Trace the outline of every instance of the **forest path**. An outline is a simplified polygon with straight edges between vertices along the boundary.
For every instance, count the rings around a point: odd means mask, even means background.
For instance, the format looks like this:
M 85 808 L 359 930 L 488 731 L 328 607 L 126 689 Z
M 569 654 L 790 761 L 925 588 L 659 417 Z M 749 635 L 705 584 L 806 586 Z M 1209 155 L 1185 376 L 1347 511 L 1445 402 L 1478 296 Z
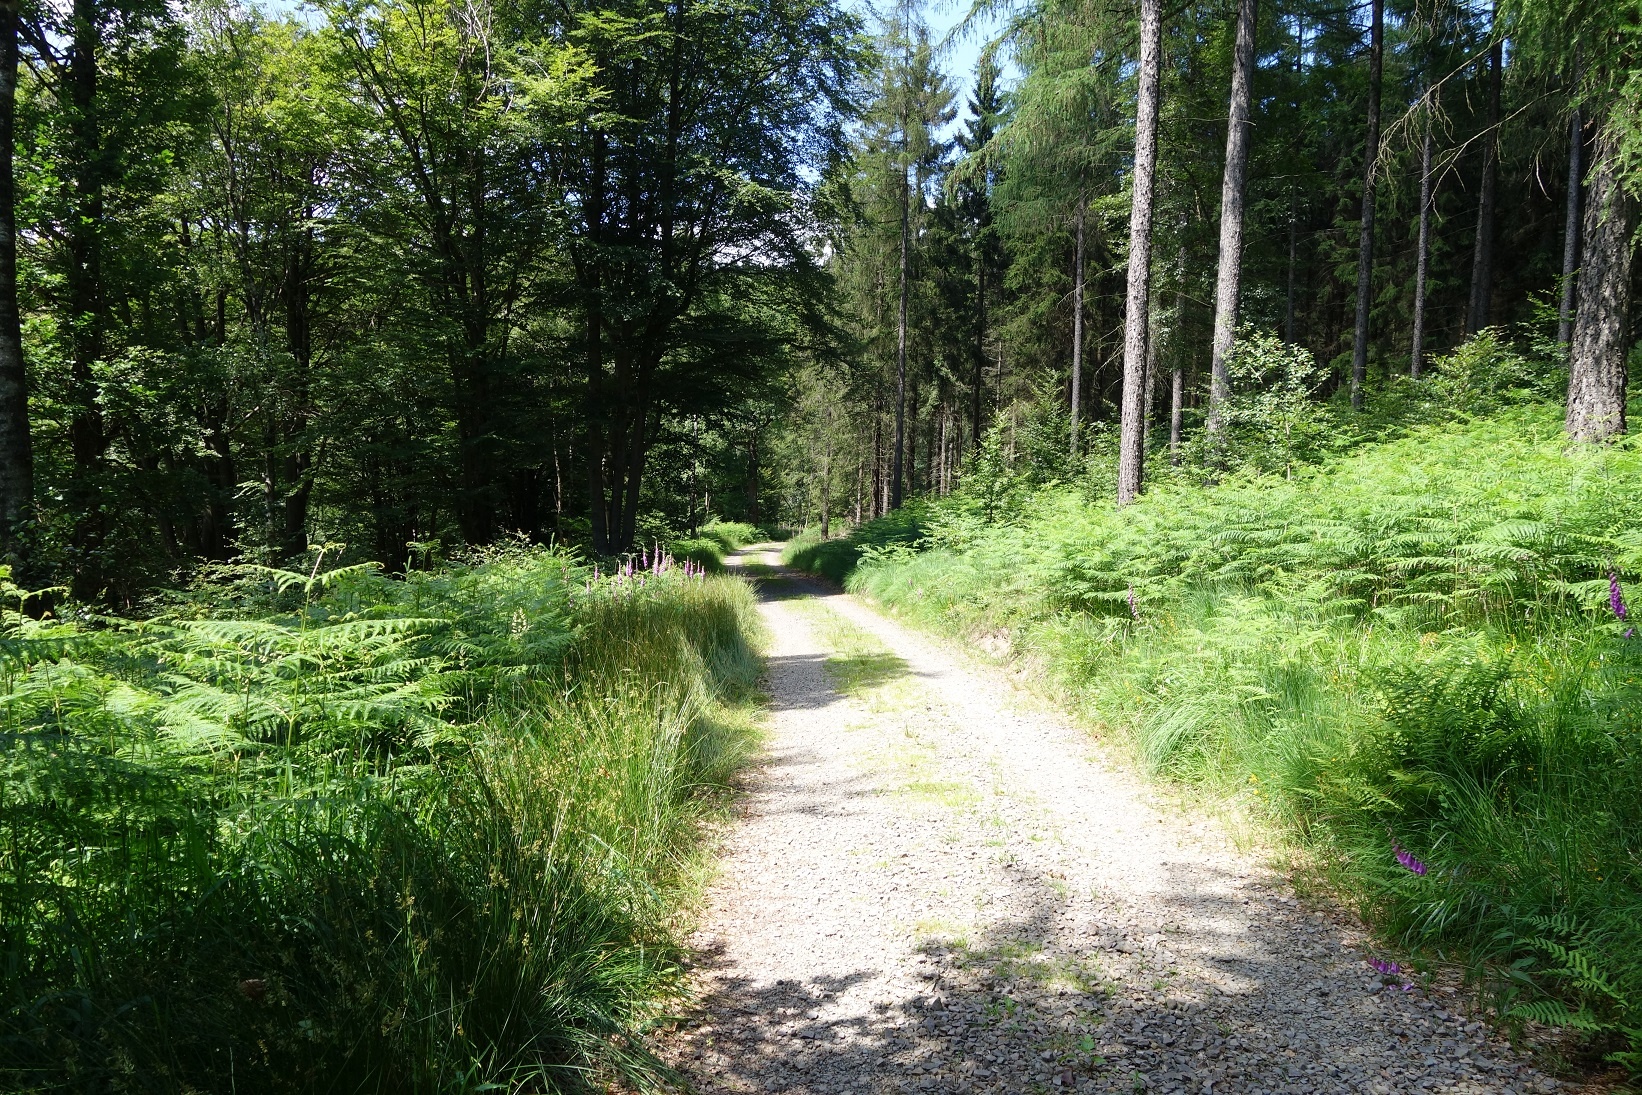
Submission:
M 749 779 L 742 821 L 726 833 L 721 870 L 693 943 L 701 1009 L 663 1048 L 702 1093 L 1083 1092 L 1550 1092 L 1560 1087 L 1455 1010 L 1454 996 L 1388 986 L 1366 966 L 1363 936 L 1343 916 L 1297 903 L 1281 878 L 1231 846 L 1216 826 L 1153 799 L 1135 777 L 1102 757 L 1100 744 L 1016 692 L 1001 674 L 918 636 L 851 597 L 776 567 L 773 551 L 748 550 L 772 641 L 766 672 L 771 711 L 766 758 Z

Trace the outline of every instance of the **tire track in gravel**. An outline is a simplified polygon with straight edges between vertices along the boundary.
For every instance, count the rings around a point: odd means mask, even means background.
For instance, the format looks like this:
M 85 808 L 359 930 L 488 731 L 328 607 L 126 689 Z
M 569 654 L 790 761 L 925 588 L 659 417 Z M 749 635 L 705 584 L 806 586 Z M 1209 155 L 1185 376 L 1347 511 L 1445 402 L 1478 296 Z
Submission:
M 1367 969 L 1364 937 L 1346 917 L 1298 904 L 1282 879 L 1231 846 L 1217 828 L 1155 801 L 1129 772 L 1104 762 L 1088 736 L 1018 697 L 999 673 L 965 661 L 847 596 L 787 572 L 761 581 L 761 608 L 772 636 L 766 683 L 771 709 L 767 755 L 750 778 L 741 822 L 725 835 L 721 871 L 692 944 L 700 1008 L 662 1047 L 701 1093 L 1079 1092 L 1549 1092 L 1565 1089 L 1459 1012 L 1451 994 L 1401 991 Z

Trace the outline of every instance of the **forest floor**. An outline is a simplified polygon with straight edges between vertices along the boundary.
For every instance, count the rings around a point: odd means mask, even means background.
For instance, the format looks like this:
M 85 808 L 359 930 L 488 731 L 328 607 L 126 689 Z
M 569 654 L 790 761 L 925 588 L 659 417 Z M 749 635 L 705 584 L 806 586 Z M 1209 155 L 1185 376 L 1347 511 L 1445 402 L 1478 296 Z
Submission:
M 723 834 L 721 868 L 692 941 L 699 1006 L 663 1047 L 700 1092 L 884 1093 L 889 1092 L 1547 1092 L 1573 1089 L 1542 1072 L 1466 1012 L 1466 998 L 1453 986 L 1403 984 L 1370 968 L 1371 942 L 1351 915 L 1321 902 L 1301 902 L 1267 857 L 1238 846 L 1216 819 L 1162 799 L 1106 746 L 1013 686 L 1000 670 L 908 630 L 854 598 L 780 568 L 766 545 L 732 560 L 757 581 L 771 639 L 766 686 L 771 710 L 765 759 L 748 778 L 740 820 Z

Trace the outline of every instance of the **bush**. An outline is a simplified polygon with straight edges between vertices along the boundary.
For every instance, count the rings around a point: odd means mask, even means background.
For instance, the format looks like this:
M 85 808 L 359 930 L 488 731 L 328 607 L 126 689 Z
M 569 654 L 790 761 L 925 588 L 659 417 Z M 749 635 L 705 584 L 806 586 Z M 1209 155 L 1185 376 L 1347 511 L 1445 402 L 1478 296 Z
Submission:
M 643 1048 L 642 1031 L 680 983 L 679 951 L 671 928 L 698 815 L 750 746 L 753 731 L 734 706 L 753 687 L 752 602 L 743 583 L 666 574 L 597 582 L 563 554 L 511 551 L 396 583 L 363 566 L 309 578 L 267 570 L 244 575 L 222 601 L 280 611 L 239 617 L 167 618 L 91 629 L 6 615 L 0 657 L 0 954 L 0 1087 L 29 1090 L 73 1086 L 140 1091 L 468 1090 L 484 1085 L 594 1092 L 617 1080 L 644 1087 L 668 1080 L 668 1071 Z

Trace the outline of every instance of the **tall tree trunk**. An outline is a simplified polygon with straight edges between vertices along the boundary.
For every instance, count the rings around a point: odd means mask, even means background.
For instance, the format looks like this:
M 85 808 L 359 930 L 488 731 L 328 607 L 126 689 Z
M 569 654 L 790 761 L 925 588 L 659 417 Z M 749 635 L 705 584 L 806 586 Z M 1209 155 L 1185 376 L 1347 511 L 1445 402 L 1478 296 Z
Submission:
M 1497 188 L 1501 89 L 1503 58 L 1502 43 L 1496 40 L 1489 53 L 1488 131 L 1483 147 L 1483 165 L 1479 196 L 1467 329 L 1471 335 L 1491 324 L 1491 302 L 1494 273 L 1495 214 Z
M 1075 221 L 1074 285 L 1073 290 L 1073 328 L 1070 399 L 1070 456 L 1075 462 L 1078 452 L 1078 442 L 1080 421 L 1082 357 L 1084 325 L 1085 201 L 1080 191 Z
M 0 555 L 19 583 L 33 583 L 29 565 L 30 529 L 34 510 L 33 459 L 27 376 L 21 340 L 17 282 L 17 259 L 14 175 L 16 96 L 19 56 L 19 0 L 0 0 Z
M 286 484 L 279 544 L 281 555 L 288 558 L 308 550 L 307 519 L 313 483 L 314 464 L 309 429 L 312 418 L 311 393 L 312 340 L 311 321 L 313 243 L 311 230 L 304 226 L 288 248 L 281 291 L 285 308 L 285 344 L 293 363 L 293 414 L 285 426 L 285 474 Z M 305 221 L 313 211 L 304 209 Z
M 1576 104 L 1570 122 L 1570 142 L 1562 278 L 1562 289 L 1559 313 L 1558 342 L 1566 347 L 1571 341 L 1577 288 L 1580 234 L 1582 158 L 1583 150 L 1583 119 L 1581 109 Z
M 1634 202 L 1625 194 L 1620 182 L 1620 140 L 1611 123 L 1602 126 L 1590 171 L 1582 236 L 1581 288 L 1572 336 L 1569 391 L 1565 423 L 1568 434 L 1580 441 L 1602 441 L 1625 434 L 1626 353 L 1629 342 L 1629 302 L 1633 249 L 1630 242 L 1636 219 Z
M 1376 164 L 1379 148 L 1382 69 L 1383 65 L 1383 0 L 1372 0 L 1371 15 L 1370 76 L 1363 175 L 1362 208 L 1360 222 L 1356 309 L 1354 328 L 1351 387 L 1351 405 L 1356 411 L 1363 408 L 1368 348 L 1374 242 Z
M 607 137 L 601 132 L 594 135 L 587 221 L 589 251 L 581 260 L 586 265 L 589 290 L 584 296 L 584 346 L 586 385 L 584 400 L 582 449 L 586 463 L 592 550 L 597 555 L 611 554 L 611 517 L 607 500 L 605 462 L 607 458 L 609 427 L 605 393 L 605 369 L 603 356 L 602 259 L 600 252 L 604 234 Z
M 70 445 L 74 471 L 69 500 L 74 522 L 71 537 L 73 560 L 72 594 L 82 600 L 93 600 L 104 593 L 100 556 L 107 533 L 102 477 L 106 440 L 95 371 L 105 352 L 105 304 L 101 271 L 101 245 L 104 222 L 104 155 L 100 137 L 99 98 L 100 13 L 95 0 L 74 0 L 68 79 L 72 111 L 70 131 L 75 178 L 74 206 L 68 236 L 67 302 L 71 326 L 70 397 Z
M 1218 448 L 1223 442 L 1225 404 L 1230 396 L 1228 357 L 1234 340 L 1240 296 L 1249 134 L 1249 113 L 1256 56 L 1255 39 L 1257 16 L 1257 0 L 1239 0 L 1236 31 L 1220 221 L 1220 242 L 1212 348 L 1209 411 L 1207 427 L 1213 445 Z
M 903 499 L 903 457 L 905 446 L 905 423 L 907 372 L 906 367 L 908 328 L 909 286 L 909 243 L 910 189 L 907 180 L 907 164 L 903 161 L 900 165 L 901 181 L 900 237 L 899 246 L 899 293 L 897 339 L 897 381 L 895 415 L 895 436 L 890 509 L 899 509 Z M 903 134 L 906 120 L 903 115 Z
M 1291 185 L 1289 197 L 1287 276 L 1284 324 L 1284 340 L 1290 344 L 1295 343 L 1297 279 L 1298 237 L 1298 213 L 1294 190 Z
M 1416 380 L 1421 376 L 1424 350 L 1430 224 L 1432 200 L 1432 171 L 1433 119 L 1428 108 L 1422 142 L 1416 265 L 1413 306 L 1411 342 L 1410 376 Z
M 984 244 L 977 247 L 977 329 L 971 397 L 972 441 L 977 447 L 981 441 L 984 385 L 983 369 L 986 358 L 985 344 L 987 324 L 986 277 L 986 250 Z
M 1185 327 L 1187 306 L 1186 253 L 1185 233 L 1187 222 L 1186 214 L 1183 209 L 1179 218 L 1179 237 L 1176 261 L 1177 275 L 1174 344 L 1172 348 L 1170 431 L 1169 445 L 1170 461 L 1172 465 L 1180 464 L 1184 389 L 1184 369 L 1187 340 Z
M 1150 267 L 1156 159 L 1157 118 L 1160 94 L 1161 0 L 1141 0 L 1139 79 L 1124 340 L 1124 361 L 1117 498 L 1119 506 L 1133 501 L 1141 490 L 1144 473 L 1144 411 L 1150 294 Z M 1254 0 L 1241 0 L 1252 12 Z M 1243 40 L 1240 15 L 1239 44 Z M 1248 32 L 1252 51 L 1252 26 Z

